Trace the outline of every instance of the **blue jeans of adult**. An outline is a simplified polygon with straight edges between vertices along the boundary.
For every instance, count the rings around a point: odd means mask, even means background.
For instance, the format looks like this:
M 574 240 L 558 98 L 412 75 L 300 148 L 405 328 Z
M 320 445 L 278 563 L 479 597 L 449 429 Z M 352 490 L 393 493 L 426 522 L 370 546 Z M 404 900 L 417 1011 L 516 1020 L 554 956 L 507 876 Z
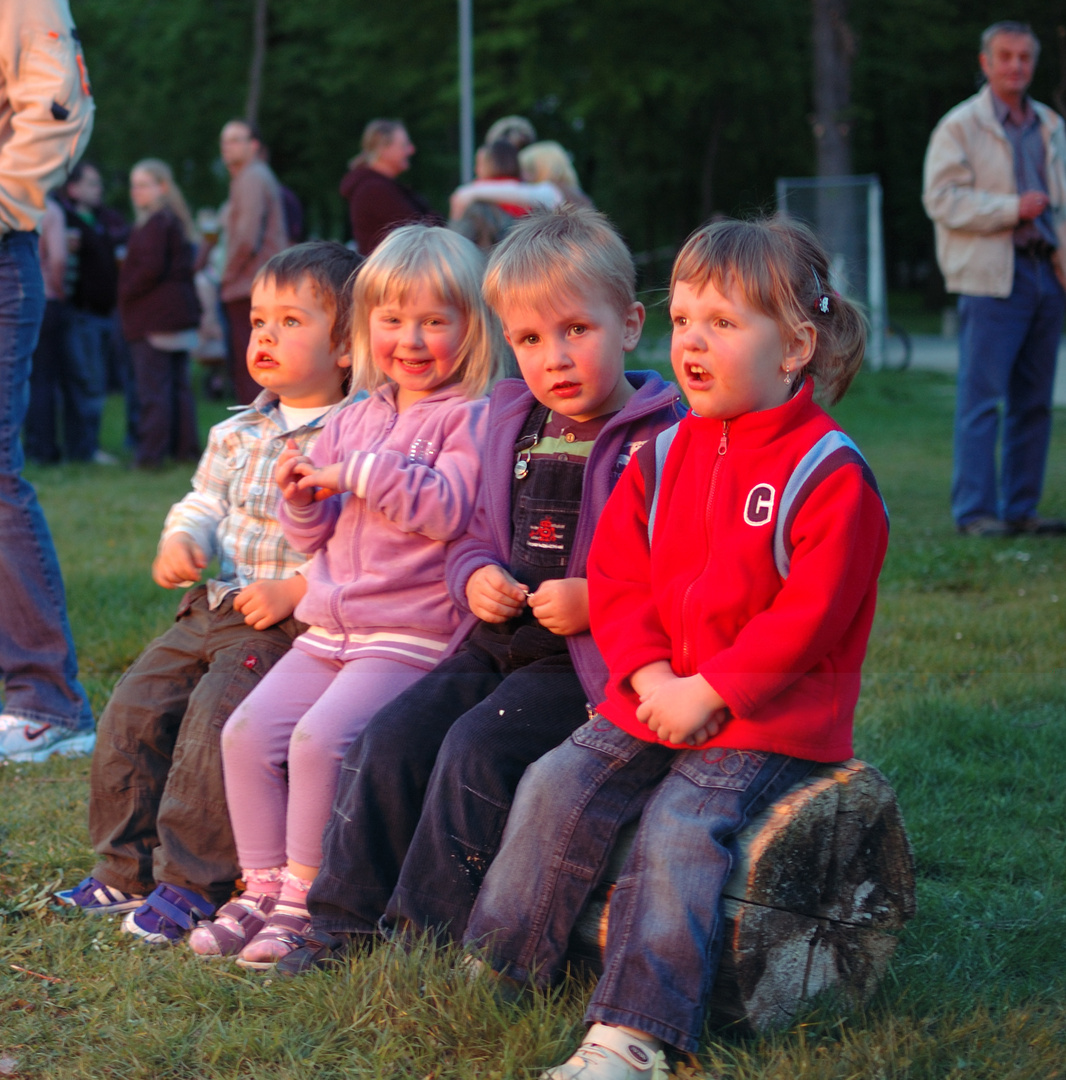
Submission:
M 71 416 L 67 424 L 67 457 L 73 461 L 91 461 L 99 447 L 100 431 L 107 391 L 107 369 L 111 318 L 67 305 L 67 397 L 71 404 Z
M 478 636 L 378 712 L 346 753 L 334 806 L 323 839 L 324 862 L 307 898 L 315 930 L 375 935 L 381 925 L 441 931 L 442 935 L 460 939 L 484 875 L 500 843 L 513 795 L 528 764 L 558 744 L 586 719 L 586 696 L 566 650 L 513 666 L 487 633 Z
M 981 517 L 995 517 L 1012 523 L 1034 516 L 1041 496 L 1050 436 L 1053 380 L 1066 307 L 1066 297 L 1049 260 L 1016 253 L 1013 288 L 1009 298 L 966 296 L 959 297 L 960 352 L 955 423 L 952 511 L 957 525 L 962 526 Z M 1001 402 L 1003 406 L 1003 433 L 998 486 L 996 460 Z
M 813 762 L 776 754 L 729 749 L 677 750 L 633 737 L 599 716 L 529 768 L 519 787 L 498 856 L 488 872 L 468 925 L 467 943 L 484 945 L 495 969 L 515 979 L 548 986 L 561 973 L 573 926 L 603 874 L 622 827 L 640 819 L 635 841 L 612 894 L 603 972 L 586 1013 L 586 1021 L 628 1026 L 649 1033 L 686 1052 L 697 1051 L 722 948 L 721 894 L 735 860 L 734 838 L 748 820 L 811 771 Z
M 27 408 L 30 367 L 44 308 L 44 294 L 38 259 L 37 234 L 17 231 L 0 237 L 0 670 L 5 686 L 4 712 L 23 719 L 75 729 L 93 727 L 93 720 L 87 697 L 77 679 L 77 662 L 66 611 L 65 594 L 59 565 L 48 526 L 32 486 L 20 476 L 24 461 L 19 436 Z

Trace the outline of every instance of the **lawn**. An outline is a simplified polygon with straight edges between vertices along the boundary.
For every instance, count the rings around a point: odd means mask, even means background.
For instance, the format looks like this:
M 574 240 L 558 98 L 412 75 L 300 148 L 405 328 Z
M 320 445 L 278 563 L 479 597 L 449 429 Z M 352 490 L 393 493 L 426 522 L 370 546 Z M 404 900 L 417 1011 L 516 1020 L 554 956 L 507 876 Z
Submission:
M 1066 690 L 1063 655 L 1066 614 L 1066 541 L 1046 537 L 991 541 L 956 537 L 947 510 L 953 384 L 945 375 L 864 372 L 836 413 L 873 464 L 892 517 L 892 535 L 857 720 L 856 752 L 888 775 L 899 795 L 918 864 L 919 913 L 903 934 L 889 974 L 868 1009 L 850 1016 L 820 1002 L 791 1029 L 759 1040 L 711 1031 L 698 1067 L 680 1072 L 740 1080 L 987 1080 L 1048 1080 L 1066 1075 L 1066 905 L 1063 901 L 1066 850 Z M 455 976 L 448 952 L 380 948 L 340 973 L 287 982 L 196 959 L 186 950 L 155 951 L 132 944 L 113 921 L 57 908 L 49 891 L 78 881 L 93 863 L 86 832 L 87 760 L 0 767 L 0 1075 L 41 1078 L 395 1077 L 400 1078 L 530 1077 L 565 1053 L 578 1031 L 587 987 L 575 979 L 556 996 L 505 1006 Z M 98 712 L 122 669 L 171 616 L 177 597 L 153 586 L 147 572 L 165 510 L 188 487 L 188 468 L 145 475 L 121 469 L 65 467 L 31 473 L 56 534 L 85 682 Z M 1066 429 L 1058 416 L 1043 513 L 1066 516 Z M 117 451 L 118 402 L 110 403 L 108 447 Z

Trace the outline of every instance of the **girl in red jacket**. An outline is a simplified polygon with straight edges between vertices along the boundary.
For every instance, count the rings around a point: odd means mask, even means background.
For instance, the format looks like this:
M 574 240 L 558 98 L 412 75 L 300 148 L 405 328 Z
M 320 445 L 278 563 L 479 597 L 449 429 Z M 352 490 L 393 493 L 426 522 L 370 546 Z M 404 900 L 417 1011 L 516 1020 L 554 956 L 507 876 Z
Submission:
M 587 724 L 526 771 L 502 843 L 470 920 L 467 941 L 485 944 L 495 971 L 547 985 L 559 975 L 573 924 L 599 880 L 621 827 L 640 819 L 636 840 L 613 894 L 603 973 L 586 1015 L 591 1030 L 571 1060 L 543 1074 L 546 1080 L 625 1080 L 666 1076 L 664 1046 L 696 1051 L 721 949 L 720 894 L 733 866 L 735 836 L 750 819 L 808 773 L 813 764 L 850 757 L 852 721 L 887 539 L 887 516 L 871 472 L 855 446 L 811 397 L 816 386 L 830 404 L 841 397 L 862 361 L 866 333 L 856 309 L 829 290 L 827 258 L 808 231 L 790 222 L 723 222 L 705 227 L 690 237 L 675 263 L 670 292 L 673 370 L 693 412 L 641 449 L 621 477 L 598 525 L 588 564 L 592 633 L 611 671 L 605 699 Z

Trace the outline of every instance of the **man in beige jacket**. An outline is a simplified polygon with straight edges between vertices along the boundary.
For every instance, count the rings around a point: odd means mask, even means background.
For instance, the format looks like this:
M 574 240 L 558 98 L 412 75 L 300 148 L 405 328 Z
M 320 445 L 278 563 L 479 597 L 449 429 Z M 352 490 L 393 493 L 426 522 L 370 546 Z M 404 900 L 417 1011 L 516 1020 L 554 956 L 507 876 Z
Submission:
M 92 127 L 93 105 L 85 68 L 67 0 L 0 0 L 0 676 L 4 684 L 3 712 L 0 716 L 0 761 L 42 761 L 54 753 L 90 752 L 95 738 L 91 709 L 78 679 L 75 652 L 67 616 L 62 578 L 50 532 L 32 486 L 22 478 L 23 452 L 18 438 L 27 407 L 29 371 L 45 305 L 36 231 L 45 211 L 45 194 L 63 180 L 86 147 Z
M 959 293 L 960 350 L 955 424 L 952 511 L 958 530 L 970 536 L 999 537 L 1020 533 L 1066 533 L 1066 522 L 1037 516 L 1050 435 L 1053 380 L 1066 303 L 1061 281 L 1066 280 L 1066 133 L 1061 117 L 1028 96 L 1040 44 L 1027 24 L 1000 21 L 983 32 L 979 59 L 987 86 L 946 114 L 933 132 L 925 159 L 923 203 L 935 226 L 938 261 L 949 291 Z M 1000 478 L 997 486 L 995 457 L 1001 401 L 1004 409 Z
M 274 255 L 288 246 L 279 184 L 270 168 L 260 158 L 261 141 L 255 128 L 248 121 L 232 120 L 223 127 L 220 138 L 221 157 L 231 176 L 229 199 L 224 223 L 226 252 L 220 290 L 230 327 L 231 363 L 230 375 L 238 403 L 250 404 L 261 389 L 247 372 L 246 352 L 250 334 L 250 303 L 252 281 L 257 271 Z

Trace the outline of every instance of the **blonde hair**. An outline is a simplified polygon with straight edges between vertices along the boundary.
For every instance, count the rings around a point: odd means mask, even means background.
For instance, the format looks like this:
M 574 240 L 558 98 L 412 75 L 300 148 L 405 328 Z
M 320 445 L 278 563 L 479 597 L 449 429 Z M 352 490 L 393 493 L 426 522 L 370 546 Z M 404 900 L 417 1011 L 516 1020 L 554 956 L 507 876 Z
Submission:
M 405 130 L 405 125 L 400 119 L 379 119 L 370 120 L 364 129 L 361 140 L 361 152 L 350 161 L 350 168 L 360 164 L 368 165 L 373 163 L 383 149 L 391 143 L 396 133 L 401 130 Z
M 370 355 L 370 310 L 385 303 L 403 304 L 411 291 L 419 286 L 428 286 L 446 303 L 459 309 L 466 321 L 466 333 L 459 347 L 461 382 L 464 391 L 469 398 L 480 397 L 503 372 L 505 345 L 496 315 L 486 307 L 480 291 L 485 259 L 471 241 L 444 227 L 415 224 L 395 229 L 370 255 L 356 277 L 352 299 L 352 389 L 372 390 L 387 380 Z
M 140 225 L 160 209 L 164 207 L 170 209 L 180 221 L 187 240 L 194 244 L 198 242 L 198 234 L 186 202 L 180 189 L 174 180 L 171 168 L 160 159 L 148 158 L 137 162 L 130 170 L 130 175 L 139 170 L 148 173 L 164 190 L 160 203 L 153 208 L 137 209 L 135 215 L 135 223 Z
M 580 189 L 580 185 L 568 153 L 557 141 L 541 141 L 523 148 L 519 153 L 519 162 L 523 179 L 533 183 L 548 181 L 564 186 Z
M 588 208 L 564 205 L 548 213 L 532 214 L 519 220 L 492 253 L 485 276 L 483 290 L 487 303 L 497 311 L 517 301 L 535 308 L 551 307 L 560 294 L 601 291 L 621 314 L 625 315 L 635 300 L 636 272 L 632 257 L 624 242 L 604 215 Z
M 688 238 L 675 260 L 670 285 L 671 299 L 677 282 L 684 282 L 700 291 L 710 282 L 720 293 L 738 287 L 748 304 L 777 322 L 787 339 L 805 325 L 817 331 L 814 355 L 806 367 L 824 401 L 833 405 L 843 396 L 862 363 L 866 339 L 865 318 L 854 304 L 832 292 L 828 284 L 830 274 L 827 256 L 812 232 L 800 223 L 781 217 L 754 221 L 725 220 L 703 226 Z

